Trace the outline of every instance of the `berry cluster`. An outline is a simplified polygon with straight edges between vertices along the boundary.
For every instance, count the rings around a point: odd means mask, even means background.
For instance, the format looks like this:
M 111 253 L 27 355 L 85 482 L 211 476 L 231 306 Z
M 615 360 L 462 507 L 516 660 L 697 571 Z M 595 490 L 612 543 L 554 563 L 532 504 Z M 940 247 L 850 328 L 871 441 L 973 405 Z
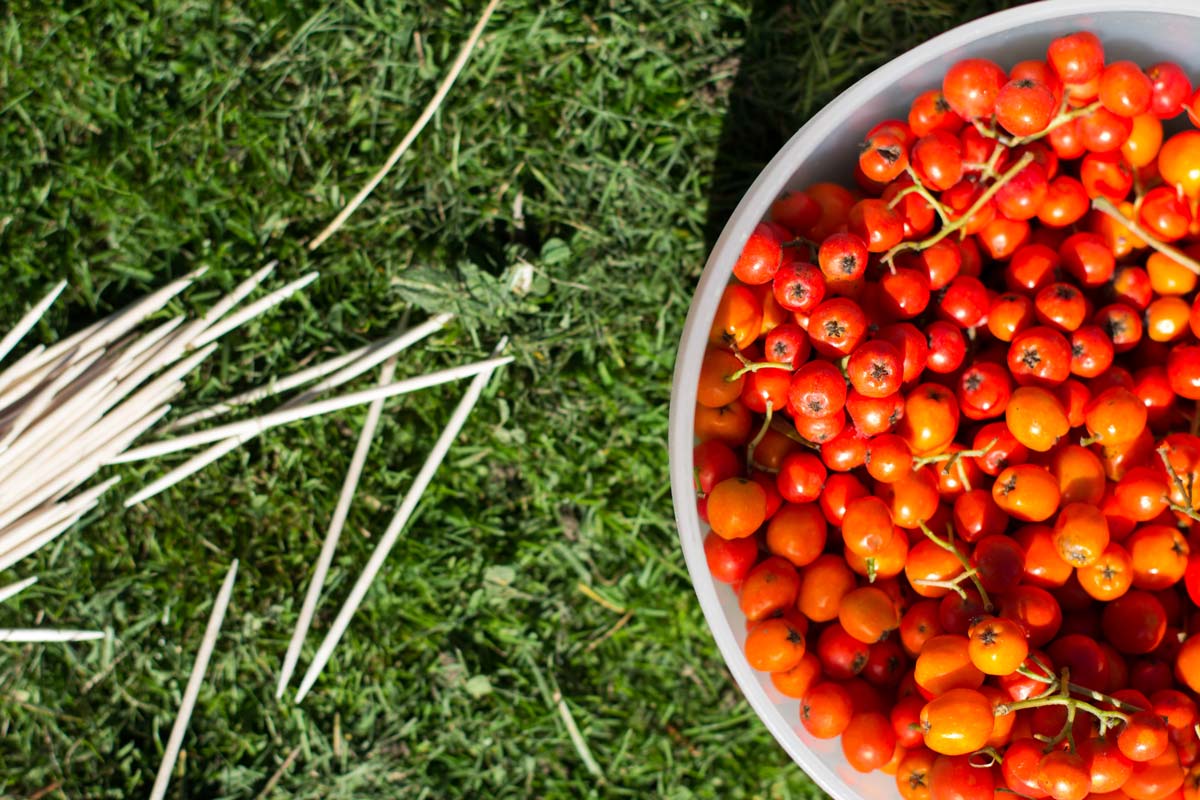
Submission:
M 839 737 L 854 768 L 892 773 L 905 800 L 990 800 L 999 793 L 1058 800 L 1198 800 L 1200 793 L 1200 366 L 1200 129 L 1164 134 L 1164 120 L 1200 127 L 1200 96 L 1178 64 L 1106 63 L 1100 39 L 1082 31 L 1051 41 L 1045 58 L 1004 69 L 985 59 L 961 60 L 947 71 L 941 87 L 915 97 L 906 120 L 885 120 L 867 132 L 854 173 L 855 188 L 825 182 L 780 197 L 746 243 L 713 322 L 699 382 L 694 461 L 699 511 L 711 527 L 704 548 L 714 578 L 734 585 L 747 620 L 746 657 L 784 695 L 800 699 L 801 725 L 814 737 Z

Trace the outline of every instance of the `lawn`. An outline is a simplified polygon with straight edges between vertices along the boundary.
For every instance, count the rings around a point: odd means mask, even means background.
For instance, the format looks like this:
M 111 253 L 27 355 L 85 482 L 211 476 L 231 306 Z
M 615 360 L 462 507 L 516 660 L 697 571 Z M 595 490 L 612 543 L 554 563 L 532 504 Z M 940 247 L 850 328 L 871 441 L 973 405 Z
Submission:
M 100 644 L 0 647 L 0 790 L 10 797 L 144 798 L 150 788 L 215 592 L 232 557 L 243 569 L 169 795 L 178 798 L 610 797 L 820 797 L 757 721 L 724 669 L 697 605 L 677 544 L 667 477 L 666 426 L 675 344 L 709 244 L 741 191 L 788 134 L 840 89 L 914 43 L 1006 3 L 945 0 L 798 0 L 786 6 L 688 0 L 502 3 L 464 74 L 427 130 L 347 226 L 313 255 L 302 247 L 379 165 L 424 105 L 478 15 L 482 2 L 114 0 L 50 5 L 20 0 L 0 12 L 0 279 L 0 318 L 9 323 L 59 278 L 72 287 L 31 338 L 49 342 L 200 264 L 210 271 L 172 310 L 199 310 L 267 260 L 278 257 L 283 279 L 317 268 L 323 276 L 302 297 L 231 337 L 188 388 L 188 409 L 366 342 L 435 311 L 455 311 L 458 320 L 400 364 L 402 375 L 482 356 L 506 333 L 517 360 L 490 387 L 311 696 L 300 707 L 274 700 L 274 682 L 364 414 L 361 409 L 276 431 L 132 512 L 119 501 L 165 468 L 162 464 L 120 470 L 123 481 L 78 529 L 0 578 L 0 584 L 37 573 L 42 583 L 0 608 L 0 625 L 41 624 L 106 628 L 112 636 Z M 300 668 L 304 667 L 462 389 L 448 386 L 389 403 Z

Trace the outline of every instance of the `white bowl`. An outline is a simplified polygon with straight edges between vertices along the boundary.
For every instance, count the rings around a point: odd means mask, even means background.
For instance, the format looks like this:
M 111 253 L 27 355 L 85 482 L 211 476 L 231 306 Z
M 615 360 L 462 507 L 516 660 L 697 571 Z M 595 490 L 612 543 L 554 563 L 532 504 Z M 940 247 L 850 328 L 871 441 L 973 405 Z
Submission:
M 871 126 L 886 118 L 905 117 L 912 98 L 921 91 L 939 86 L 947 68 L 963 57 L 987 57 L 1007 68 L 1019 60 L 1043 57 L 1051 38 L 1078 30 L 1089 30 L 1102 37 L 1107 59 L 1130 58 L 1145 66 L 1163 60 L 1175 60 L 1196 80 L 1200 75 L 1200 0 L 1050 0 L 991 15 L 953 29 L 887 63 L 845 91 L 800 129 L 761 172 L 726 224 L 708 260 L 688 314 L 677 357 L 670 410 L 670 452 L 672 491 L 682 548 L 701 607 L 729 669 L 757 714 L 792 758 L 827 792 L 840 800 L 898 798 L 893 778 L 879 773 L 860 775 L 844 760 L 839 740 L 815 740 L 799 726 L 798 703 L 775 691 L 767 675 L 751 669 L 744 656 L 745 619 L 729 586 L 715 582 L 707 569 L 702 540 L 707 530 L 698 517 L 693 486 L 694 411 L 700 366 L 713 316 L 742 245 L 781 192 L 829 179 L 851 185 L 856 144 Z

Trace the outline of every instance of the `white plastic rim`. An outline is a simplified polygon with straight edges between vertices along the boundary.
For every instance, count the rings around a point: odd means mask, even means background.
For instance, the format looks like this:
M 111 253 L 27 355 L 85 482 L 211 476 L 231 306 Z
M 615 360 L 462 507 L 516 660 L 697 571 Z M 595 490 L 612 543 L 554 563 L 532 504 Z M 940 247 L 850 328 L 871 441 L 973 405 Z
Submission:
M 893 778 L 879 773 L 860 775 L 844 760 L 839 740 L 814 740 L 799 726 L 798 703 L 779 694 L 766 675 L 751 669 L 744 656 L 745 622 L 731 588 L 712 580 L 702 547 L 706 531 L 697 514 L 693 484 L 694 411 L 700 367 L 712 319 L 741 247 L 774 200 L 785 190 L 824 180 L 849 181 L 857 143 L 873 124 L 889 117 L 905 117 L 910 100 L 920 91 L 940 86 L 941 77 L 952 63 L 964 57 L 989 57 L 1006 68 L 1025 58 L 1042 58 L 1051 38 L 1078 30 L 1091 30 L 1103 39 L 1107 60 L 1130 58 L 1145 66 L 1163 60 L 1175 60 L 1196 79 L 1200 72 L 1200 0 L 1157 0 L 1152 4 L 1130 0 L 1047 0 L 987 16 L 950 30 L 882 66 L 846 90 L 802 127 L 766 166 L 739 203 L 721 233 L 702 274 L 683 330 L 674 373 L 669 426 L 670 472 L 676 519 L 683 552 L 700 605 L 728 668 L 752 707 L 789 755 L 825 791 L 839 800 L 875 800 L 898 796 Z

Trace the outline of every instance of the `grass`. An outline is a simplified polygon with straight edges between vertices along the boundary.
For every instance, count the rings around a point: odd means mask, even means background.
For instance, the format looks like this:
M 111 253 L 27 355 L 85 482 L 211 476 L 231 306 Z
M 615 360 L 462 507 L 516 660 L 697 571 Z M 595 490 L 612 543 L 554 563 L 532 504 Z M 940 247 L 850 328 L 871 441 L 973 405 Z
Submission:
M 313 256 L 301 247 L 376 168 L 425 103 L 478 13 L 480 3 L 117 1 L 12 5 L 0 12 L 0 174 L 0 319 L 14 321 L 31 298 L 62 277 L 72 288 L 34 335 L 46 342 L 202 263 L 211 267 L 205 282 L 176 305 L 197 310 L 269 258 L 280 258 L 283 278 L 317 267 L 323 276 L 303 297 L 230 339 L 189 391 L 195 406 L 392 331 L 405 312 L 457 311 L 461 319 L 401 365 L 407 372 L 484 355 L 501 333 L 511 333 L 517 362 L 490 388 L 310 699 L 300 709 L 273 701 L 274 680 L 364 412 L 278 430 L 137 510 L 123 511 L 118 500 L 164 467 L 126 468 L 123 483 L 78 530 L 1 579 L 41 574 L 41 584 L 0 608 L 0 622 L 108 627 L 114 638 L 97 646 L 0 646 L 0 790 L 9 796 L 124 798 L 148 793 L 216 589 L 231 557 L 243 568 L 169 796 L 179 798 L 579 797 L 820 797 L 757 721 L 725 671 L 700 613 L 677 548 L 667 478 L 665 431 L 674 346 L 712 235 L 752 174 L 806 116 L 859 76 L 920 40 L 1000 4 L 949 0 L 797 0 L 783 9 L 717 0 L 502 3 L 472 61 L 429 129 L 349 224 Z M 389 403 L 301 670 L 457 397 L 454 386 Z M 593 774 L 568 732 L 559 696 L 602 776 Z

